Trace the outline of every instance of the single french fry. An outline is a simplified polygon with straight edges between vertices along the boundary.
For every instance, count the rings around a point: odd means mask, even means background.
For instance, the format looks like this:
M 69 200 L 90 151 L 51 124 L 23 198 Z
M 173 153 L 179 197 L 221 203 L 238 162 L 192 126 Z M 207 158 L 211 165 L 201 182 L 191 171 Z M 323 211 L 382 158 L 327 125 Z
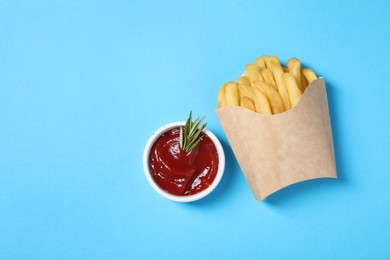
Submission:
M 272 113 L 275 114 L 281 113 L 285 111 L 283 101 L 278 91 L 268 84 L 264 82 L 258 81 L 254 81 L 254 86 L 256 87 L 264 93 L 268 100 L 271 107 Z
M 240 106 L 243 107 L 244 107 L 253 111 L 256 111 L 255 103 L 254 103 L 253 99 L 250 98 L 246 96 L 244 96 L 244 97 L 240 99 Z
M 247 77 L 251 84 L 252 85 L 254 80 L 263 80 L 261 74 L 260 75 L 260 70 L 258 66 L 254 64 L 249 64 L 245 66 L 247 67 L 246 68 L 244 73 L 246 77 Z
M 263 92 L 256 88 L 253 89 L 253 91 L 255 96 L 255 100 L 254 98 L 256 112 L 263 114 L 267 114 L 271 115 L 272 113 L 271 108 L 269 102 L 267 98 Z
M 260 72 L 263 78 L 264 82 L 270 85 L 276 89 L 277 89 L 277 88 L 272 71 L 268 68 L 263 68 L 265 69 L 261 69 Z
M 279 63 L 272 61 L 270 63 L 270 68 L 273 73 L 277 88 L 278 91 L 282 98 L 284 105 L 285 109 L 287 110 L 291 108 L 291 105 L 289 96 L 287 88 L 283 79 L 282 76 L 284 72 L 282 67 L 280 63 L 278 62 Z
M 266 68 L 266 59 L 268 56 L 266 55 L 262 55 L 264 56 L 261 56 L 256 59 L 255 58 L 254 64 L 258 66 L 260 69 L 265 68 Z
M 291 105 L 291 108 L 293 108 L 300 100 L 302 96 L 302 93 L 299 87 L 295 77 L 290 73 L 283 73 L 282 77 L 283 77 L 285 83 L 288 91 Z
M 289 73 L 293 75 L 296 79 L 299 88 L 303 93 L 304 86 L 302 85 L 301 74 L 301 64 L 299 59 L 295 58 L 292 58 L 288 60 L 287 64 L 288 70 L 289 68 Z
M 251 85 L 249 80 L 248 79 L 244 74 L 243 76 L 239 77 L 236 82 L 237 82 L 237 84 L 247 85 L 249 86 Z
M 218 106 L 221 107 L 226 105 L 225 92 L 225 88 L 227 83 L 224 83 L 221 87 L 219 91 L 217 96 L 218 102 Z
M 281 64 L 280 63 L 280 62 L 277 56 L 269 56 L 265 58 L 266 66 L 269 70 L 271 66 L 271 64 L 269 63 L 274 62 Z
M 226 105 L 237 106 L 239 105 L 238 84 L 234 82 L 228 82 L 225 87 L 225 97 Z
M 317 79 L 317 77 L 314 71 L 310 69 L 306 68 L 305 67 L 302 71 L 303 74 L 305 79 L 307 80 L 308 84 L 309 84 L 316 79 Z
M 251 87 L 248 85 L 239 84 L 238 87 L 239 99 L 242 99 L 244 97 L 248 97 L 252 99 L 254 99 L 254 95 L 252 87 Z
M 283 73 L 285 68 L 286 69 L 288 69 L 281 65 L 281 64 L 277 56 L 271 56 L 268 61 L 267 66 L 267 68 L 271 70 L 274 74 L 274 71 L 277 67 L 277 69 L 282 71 Z
M 305 77 L 304 78 L 303 69 L 301 69 L 301 77 L 303 89 L 302 94 L 306 89 L 308 85 L 309 85 Z

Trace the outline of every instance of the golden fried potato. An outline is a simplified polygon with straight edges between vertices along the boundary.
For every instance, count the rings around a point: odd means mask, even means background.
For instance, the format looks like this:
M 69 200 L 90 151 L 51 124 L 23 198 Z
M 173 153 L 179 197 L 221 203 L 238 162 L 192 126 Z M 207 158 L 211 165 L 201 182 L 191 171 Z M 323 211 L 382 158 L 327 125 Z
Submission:
M 238 106 L 239 104 L 238 86 L 237 83 L 233 82 L 228 82 L 225 87 L 225 97 L 226 105 Z
M 269 63 L 273 62 L 281 64 L 280 63 L 280 62 L 277 56 L 268 56 L 265 58 L 266 66 L 269 70 L 271 66 L 271 64 Z
M 251 84 L 247 77 L 246 76 L 242 76 L 238 78 L 236 82 L 237 82 L 237 84 L 247 85 L 250 86 Z
M 243 85 L 242 84 L 238 85 L 239 100 L 240 99 L 242 99 L 244 97 L 248 97 L 252 99 L 254 99 L 254 95 L 252 87 L 251 87 L 247 85 Z
M 260 72 L 263 78 L 264 82 L 270 85 L 276 89 L 277 89 L 277 88 L 272 71 L 270 69 L 266 68 L 262 69 L 261 68 Z
M 225 94 L 225 88 L 227 83 L 224 83 L 221 87 L 219 91 L 217 96 L 218 102 L 218 106 L 221 107 L 226 105 Z
M 272 61 L 270 63 L 270 68 L 273 73 L 277 88 L 278 91 L 282 98 L 285 109 L 287 110 L 291 108 L 290 100 L 287 88 L 282 77 L 282 76 L 284 72 L 282 67 L 280 63 L 278 62 L 279 63 Z
M 266 96 L 262 91 L 257 88 L 254 88 L 253 91 L 255 95 L 255 100 L 254 98 L 256 112 L 263 114 L 267 114 L 271 115 L 272 113 L 270 105 L 268 100 Z
M 299 59 L 295 58 L 292 58 L 288 60 L 287 65 L 290 75 L 291 74 L 295 77 L 298 85 L 298 86 L 302 93 L 304 89 L 304 88 L 301 77 L 301 64 Z
M 266 55 L 262 55 L 264 56 L 261 56 L 256 59 L 255 58 L 254 64 L 258 66 L 260 69 L 265 68 L 266 68 L 266 60 L 268 56 Z
M 263 55 L 254 60 L 254 64 L 248 64 L 245 68 L 244 75 L 239 77 L 235 82 L 229 82 L 222 85 L 218 94 L 218 106 L 224 106 L 228 105 L 237 106 L 241 106 L 254 111 L 265 114 L 277 114 L 292 108 L 297 105 L 302 97 L 303 93 L 310 83 L 318 78 L 313 70 L 306 68 L 302 68 L 300 60 L 296 58 L 288 59 L 287 66 L 283 66 L 280 62 L 277 56 L 273 56 Z
M 255 103 L 254 103 L 253 99 L 250 98 L 246 96 L 244 96 L 244 97 L 240 99 L 240 106 L 243 107 L 244 107 L 253 111 L 256 111 Z
M 304 76 L 302 68 L 301 70 L 301 77 L 303 89 L 302 94 L 306 89 L 308 85 L 309 85 L 305 77 Z
M 305 67 L 302 71 L 303 74 L 305 79 L 306 79 L 307 83 L 309 84 L 316 79 L 317 79 L 317 77 L 314 71 L 310 69 L 306 68 Z
M 285 111 L 283 101 L 278 91 L 268 84 L 264 82 L 258 81 L 254 81 L 254 86 L 264 93 L 268 100 L 271 107 L 272 113 L 275 114 L 281 113 Z
M 285 83 L 288 91 L 291 105 L 291 108 L 293 108 L 300 100 L 302 96 L 302 93 L 298 85 L 296 78 L 290 73 L 283 73 L 282 77 L 283 77 Z
M 254 64 L 249 64 L 245 66 L 247 67 L 246 68 L 244 73 L 246 77 L 247 77 L 251 84 L 252 85 L 254 80 L 263 80 L 261 74 L 260 75 L 260 70 L 258 66 Z

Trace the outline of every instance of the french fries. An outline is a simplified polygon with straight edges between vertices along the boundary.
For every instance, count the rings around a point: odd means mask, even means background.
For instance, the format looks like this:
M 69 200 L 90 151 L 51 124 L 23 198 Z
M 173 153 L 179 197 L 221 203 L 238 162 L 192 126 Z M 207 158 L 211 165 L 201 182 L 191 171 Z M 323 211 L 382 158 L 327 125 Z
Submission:
M 231 82 L 230 82 L 226 84 L 225 89 L 224 98 L 225 96 L 226 105 L 238 106 L 239 104 L 238 87 L 237 83 Z
M 270 68 L 274 75 L 276 84 L 277 85 L 277 89 L 281 96 L 284 104 L 285 109 L 287 110 L 291 108 L 291 103 L 289 97 L 288 91 L 283 79 L 282 76 L 284 72 L 283 68 L 282 67 L 279 62 L 273 62 L 273 60 L 270 64 Z
M 287 72 L 284 72 L 282 76 L 287 87 L 288 92 L 289 94 L 289 98 L 291 103 L 291 107 L 294 107 L 300 100 L 302 96 L 302 93 L 300 89 L 297 81 L 295 77 L 291 74 Z
M 317 79 L 317 77 L 314 71 L 310 69 L 306 68 L 305 67 L 302 71 L 302 73 L 304 77 L 308 83 L 309 84 L 316 79 Z
M 267 114 L 271 115 L 272 113 L 270 105 L 267 98 L 263 92 L 256 88 L 254 89 L 253 89 L 255 96 L 255 100 L 254 98 L 255 104 L 256 112 L 263 114 Z
M 272 114 L 277 114 L 285 111 L 282 99 L 279 93 L 273 87 L 266 83 L 261 81 L 254 81 L 254 86 L 258 88 L 267 98 L 271 107 Z
M 277 56 L 273 56 L 263 55 L 254 60 L 254 63 L 246 65 L 243 75 L 238 78 L 235 82 L 227 82 L 222 85 L 218 93 L 218 106 L 240 106 L 258 113 L 271 115 L 281 113 L 290 109 L 297 105 L 301 99 L 309 84 L 318 78 L 312 69 L 306 68 L 302 68 L 300 60 L 296 58 L 288 59 L 287 66 L 283 66 L 280 62 Z
M 218 93 L 217 100 L 218 98 L 218 105 L 219 107 L 226 106 L 225 93 L 225 88 L 227 83 L 224 83 L 221 87 Z
M 238 90 L 239 98 L 240 100 L 245 97 L 250 97 L 248 98 L 254 99 L 254 93 L 252 87 L 251 87 L 247 85 L 238 85 Z
M 251 84 L 247 77 L 246 76 L 242 76 L 238 78 L 236 82 L 238 83 L 236 84 L 246 85 L 250 86 Z
M 256 111 L 255 104 L 253 100 L 253 99 L 250 98 L 246 96 L 244 96 L 244 97 L 240 99 L 240 106 L 241 106 L 253 111 Z
M 264 82 L 268 84 L 276 89 L 277 89 L 273 74 L 271 70 L 267 68 L 265 68 L 260 70 L 260 74 L 261 74 L 264 81 Z
M 244 72 L 245 75 L 248 79 L 251 84 L 256 80 L 263 80 L 261 75 L 260 73 L 260 69 L 257 65 L 253 64 L 248 64 L 250 65 L 246 65 L 246 68 Z
M 266 55 L 264 55 L 260 57 L 255 60 L 254 63 L 256 65 L 261 69 L 264 68 L 266 68 L 266 59 L 269 57 Z
M 289 72 L 290 73 L 294 76 L 297 82 L 299 88 L 303 93 L 304 87 L 302 84 L 301 73 L 301 64 L 299 60 L 295 58 L 292 58 L 288 60 L 287 65 Z
M 270 66 L 271 62 L 279 63 L 280 64 L 279 60 L 277 56 L 267 56 L 266 60 L 265 58 L 267 68 L 268 68 L 272 67 Z

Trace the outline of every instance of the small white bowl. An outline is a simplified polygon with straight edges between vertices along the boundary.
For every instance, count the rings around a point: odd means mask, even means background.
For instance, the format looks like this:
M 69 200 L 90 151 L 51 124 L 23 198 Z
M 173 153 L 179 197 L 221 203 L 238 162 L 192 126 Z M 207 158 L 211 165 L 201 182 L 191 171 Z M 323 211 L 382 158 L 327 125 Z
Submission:
M 190 202 L 198 200 L 206 196 L 212 192 L 216 188 L 220 181 L 223 175 L 225 166 L 225 156 L 223 148 L 221 144 L 215 135 L 211 131 L 204 129 L 203 131 L 213 142 L 216 148 L 218 155 L 218 170 L 214 180 L 210 186 L 204 190 L 198 193 L 191 195 L 183 196 L 179 196 L 171 194 L 161 188 L 156 184 L 151 175 L 149 168 L 149 157 L 151 149 L 156 140 L 164 133 L 176 127 L 183 126 L 185 125 L 185 122 L 174 122 L 163 126 L 156 131 L 154 133 L 150 138 L 147 143 L 144 150 L 143 159 L 143 166 L 145 175 L 151 186 L 161 195 L 173 201 L 182 202 Z

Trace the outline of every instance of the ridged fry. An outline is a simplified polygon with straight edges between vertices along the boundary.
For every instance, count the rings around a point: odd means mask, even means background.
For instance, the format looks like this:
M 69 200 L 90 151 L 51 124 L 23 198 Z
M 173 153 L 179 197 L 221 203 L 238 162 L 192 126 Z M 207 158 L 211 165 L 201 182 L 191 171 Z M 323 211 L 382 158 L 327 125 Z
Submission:
M 317 79 L 317 77 L 315 73 L 312 69 L 304 68 L 302 71 L 303 74 L 305 79 L 306 79 L 307 83 L 309 84 L 316 79 Z
M 277 89 L 282 98 L 284 105 L 285 109 L 287 110 L 291 108 L 291 105 L 289 96 L 287 88 L 282 77 L 282 76 L 284 72 L 282 67 L 280 63 L 278 61 L 278 63 L 271 61 L 270 64 L 270 68 L 274 75 L 274 77 L 277 87 Z
M 246 96 L 244 96 L 244 97 L 240 99 L 240 106 L 243 107 L 244 107 L 253 111 L 256 111 L 255 103 L 254 103 L 253 99 L 250 98 Z
M 275 81 L 274 76 L 272 72 L 269 68 L 263 68 L 265 69 L 261 69 L 260 72 L 263 78 L 264 82 L 270 85 L 276 89 L 277 89 L 277 87 Z
M 244 73 L 246 77 L 247 77 L 251 84 L 252 85 L 254 80 L 263 80 L 261 74 L 260 75 L 260 70 L 258 66 L 254 64 L 249 64 L 245 66 L 247 67 L 246 68 Z
M 218 102 L 218 106 L 221 107 L 226 105 L 225 94 L 225 88 L 227 83 L 224 83 L 221 87 L 219 91 L 217 96 Z
M 247 85 L 238 85 L 239 100 L 240 99 L 242 99 L 244 97 L 248 97 L 252 99 L 254 99 L 254 95 L 252 87 L 251 87 Z
M 288 73 L 283 73 L 282 77 L 283 77 L 285 83 L 288 91 L 291 104 L 291 108 L 293 108 L 300 100 L 302 96 L 302 93 L 299 87 L 295 77 L 292 74 Z
M 266 68 L 266 59 L 268 56 L 266 55 L 262 55 L 264 56 L 261 56 L 256 59 L 255 58 L 254 64 L 256 64 L 260 69 L 265 68 Z
M 225 95 L 226 105 L 237 106 L 239 106 L 238 86 L 236 82 L 228 82 L 225 87 Z
M 303 71 L 303 69 L 301 69 L 301 77 L 303 89 L 302 93 L 304 92 L 309 84 L 304 76 Z
M 236 80 L 237 84 L 247 85 L 250 86 L 251 84 L 247 77 L 246 76 L 242 76 L 240 77 Z
M 291 74 L 295 77 L 300 90 L 301 90 L 302 93 L 304 89 L 301 78 L 301 64 L 299 59 L 295 58 L 292 58 L 288 60 L 287 65 L 290 74 Z
M 255 104 L 256 112 L 263 114 L 267 114 L 271 115 L 272 113 L 271 108 L 269 102 L 267 98 L 263 92 L 256 88 L 254 88 L 253 91 L 255 95 L 255 99 L 254 100 Z
M 264 93 L 268 100 L 271 107 L 272 113 L 275 114 L 281 113 L 285 111 L 283 101 L 278 91 L 276 90 L 271 86 L 264 82 L 258 81 L 254 81 L 254 86 Z
M 277 56 L 268 56 L 265 60 L 267 68 L 269 68 L 270 70 L 271 64 L 269 63 L 273 62 L 278 63 L 280 64 L 279 60 Z

